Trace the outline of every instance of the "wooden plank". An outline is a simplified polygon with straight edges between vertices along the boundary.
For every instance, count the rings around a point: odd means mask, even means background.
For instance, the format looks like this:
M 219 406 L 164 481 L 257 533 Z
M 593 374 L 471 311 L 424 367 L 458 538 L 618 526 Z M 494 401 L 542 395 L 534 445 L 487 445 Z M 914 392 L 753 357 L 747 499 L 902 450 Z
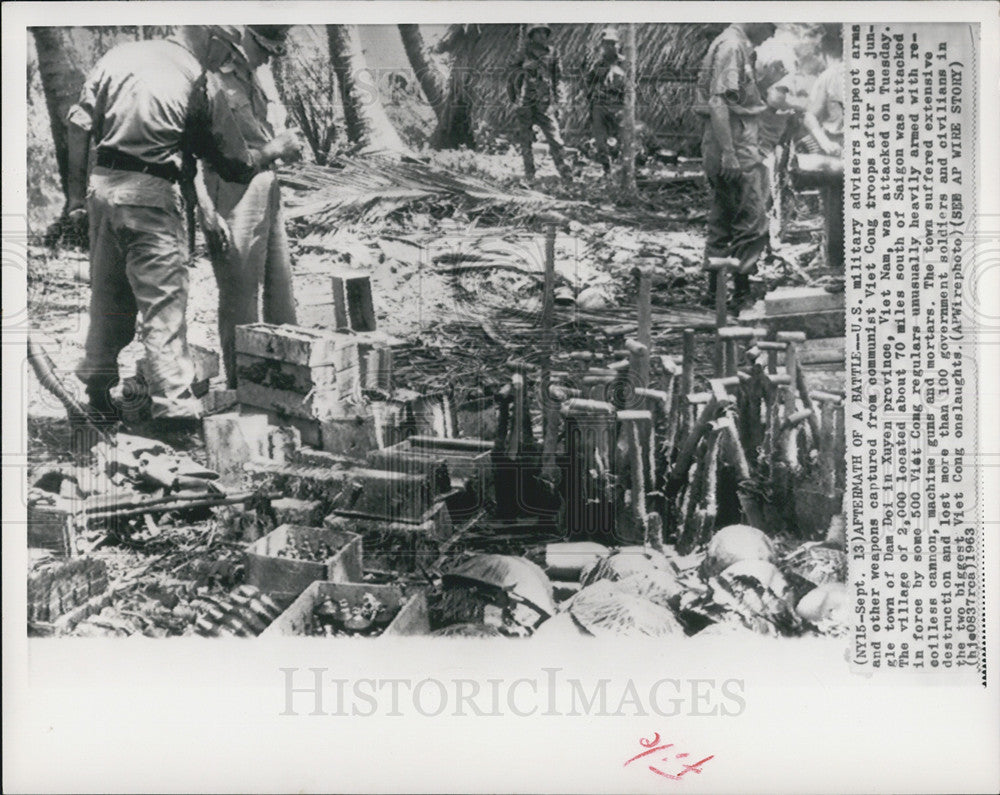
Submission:
M 322 365 L 311 367 L 244 353 L 236 353 L 237 374 L 239 382 L 256 384 L 282 390 L 306 394 L 315 389 L 333 388 L 346 382 L 350 383 L 358 381 L 357 367 L 352 366 L 340 372 L 334 365 Z
M 357 342 L 353 335 L 287 325 L 257 323 L 236 327 L 236 352 L 312 367 L 331 364 L 338 370 L 344 370 L 357 364 Z
M 845 292 L 831 293 L 822 288 L 797 286 L 799 287 L 779 287 L 769 293 L 765 296 L 765 315 L 770 316 L 796 314 L 806 314 L 818 311 L 838 310 L 843 311 L 845 307 Z
M 376 320 L 373 303 L 370 275 L 362 270 L 335 270 L 331 276 L 335 323 L 337 327 L 366 332 L 376 330 Z
M 343 419 L 366 416 L 366 413 L 356 382 L 350 392 L 340 386 L 328 389 L 316 389 L 306 395 L 268 387 L 257 384 L 240 382 L 237 387 L 237 395 L 241 406 L 253 407 L 276 415 L 311 420 Z

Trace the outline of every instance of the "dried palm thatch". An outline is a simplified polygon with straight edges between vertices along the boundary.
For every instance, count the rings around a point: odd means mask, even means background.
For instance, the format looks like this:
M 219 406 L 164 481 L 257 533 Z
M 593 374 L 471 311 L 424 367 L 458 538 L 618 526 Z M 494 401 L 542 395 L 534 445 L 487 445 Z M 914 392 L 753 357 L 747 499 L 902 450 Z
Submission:
M 637 120 L 660 139 L 684 155 L 697 152 L 702 124 L 691 110 L 694 80 L 701 61 L 711 41 L 726 25 L 718 23 L 702 24 L 641 24 L 636 29 L 637 65 Z M 513 109 L 506 96 L 507 68 L 521 41 L 520 25 L 515 24 L 479 25 L 452 25 L 437 47 L 453 57 L 446 114 L 441 124 L 449 123 L 448 111 L 467 128 L 465 135 L 457 136 L 454 145 L 469 144 L 473 138 L 482 144 L 485 132 L 490 138 L 503 131 L 513 136 L 514 122 Z M 603 24 L 553 25 L 553 44 L 560 56 L 563 72 L 566 117 L 562 120 L 563 133 L 570 140 L 589 137 L 589 118 L 583 80 L 599 48 Z
M 303 218 L 314 228 L 329 228 L 348 223 L 370 223 L 381 220 L 398 210 L 415 205 L 445 205 L 444 212 L 458 211 L 473 213 L 494 210 L 523 217 L 550 210 L 561 204 L 545 194 L 527 189 L 502 189 L 481 179 L 452 173 L 417 162 L 396 162 L 376 157 L 356 157 L 349 160 L 338 159 L 325 166 L 303 164 L 281 170 L 281 182 L 295 191 L 286 198 L 287 216 L 292 219 Z

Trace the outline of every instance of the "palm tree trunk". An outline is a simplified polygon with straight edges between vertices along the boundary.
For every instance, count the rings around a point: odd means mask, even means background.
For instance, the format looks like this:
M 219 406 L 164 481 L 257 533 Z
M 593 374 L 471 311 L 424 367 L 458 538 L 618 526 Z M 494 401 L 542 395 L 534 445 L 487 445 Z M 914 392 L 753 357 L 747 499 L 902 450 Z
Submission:
M 636 54 L 635 24 L 627 24 L 625 28 L 624 53 L 627 74 L 625 83 L 624 112 L 622 123 L 622 161 L 623 165 L 622 190 L 625 197 L 631 200 L 638 198 L 638 193 L 636 181 L 635 162 L 637 152 L 636 137 Z
M 327 25 L 330 56 L 336 74 L 343 107 L 346 131 L 350 141 L 358 145 L 363 152 L 373 152 L 401 154 L 407 151 L 385 111 L 378 93 L 378 86 L 371 71 L 367 67 L 356 27 L 347 25 Z
M 433 109 L 439 121 L 443 116 L 446 89 L 444 78 L 430 58 L 418 25 L 414 24 L 399 24 L 398 27 L 407 57 L 426 98 Z
M 475 142 L 472 119 L 472 94 L 466 82 L 468 71 L 453 65 L 449 75 L 446 94 L 438 124 L 430 140 L 431 147 L 438 149 L 457 149 L 463 146 L 475 150 Z
M 65 29 L 57 27 L 32 27 L 32 31 L 37 51 L 39 72 L 48 111 L 61 185 L 65 196 L 67 185 L 68 157 L 67 116 L 69 109 L 78 101 L 86 75 L 77 65 L 78 59 Z

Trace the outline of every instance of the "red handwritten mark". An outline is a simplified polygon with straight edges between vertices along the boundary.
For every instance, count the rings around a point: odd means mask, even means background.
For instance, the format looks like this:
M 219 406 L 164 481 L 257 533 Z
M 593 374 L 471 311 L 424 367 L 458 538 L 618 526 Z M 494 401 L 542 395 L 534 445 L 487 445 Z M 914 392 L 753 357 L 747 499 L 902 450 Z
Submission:
M 660 745 L 660 733 L 654 733 L 654 737 L 650 739 L 640 738 L 638 743 L 647 750 L 627 760 L 622 766 L 626 766 L 635 761 L 673 747 L 672 743 Z M 702 773 L 701 766 L 715 757 L 711 755 L 693 764 L 684 763 L 683 768 L 679 773 L 675 774 L 665 772 L 651 765 L 647 767 L 653 773 L 672 780 L 680 781 L 685 774 L 692 772 L 698 774 Z M 674 759 L 679 760 L 689 757 L 688 753 L 674 753 Z M 669 754 L 659 761 L 667 761 L 671 758 Z

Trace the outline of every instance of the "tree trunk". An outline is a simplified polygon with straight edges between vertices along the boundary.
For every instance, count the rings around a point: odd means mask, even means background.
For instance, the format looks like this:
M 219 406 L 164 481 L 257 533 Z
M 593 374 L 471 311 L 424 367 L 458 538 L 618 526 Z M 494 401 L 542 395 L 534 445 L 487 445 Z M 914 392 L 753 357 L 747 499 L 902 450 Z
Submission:
M 327 25 L 330 56 L 336 74 L 343 107 L 346 130 L 349 140 L 358 145 L 363 153 L 375 152 L 399 155 L 407 151 L 386 113 L 378 93 L 378 87 L 373 74 L 367 67 L 356 27 L 345 25 Z
M 627 72 L 625 85 L 624 110 L 622 125 L 622 161 L 623 165 L 622 190 L 625 198 L 632 200 L 639 198 L 636 181 L 635 163 L 637 151 L 636 140 L 636 57 L 635 24 L 627 24 L 625 28 L 624 51 Z
M 446 91 L 444 78 L 430 58 L 418 25 L 414 24 L 399 24 L 398 27 L 407 57 L 426 98 L 440 121 L 444 112 L 445 93 Z
M 67 116 L 69 110 L 79 99 L 81 90 L 85 80 L 85 74 L 77 65 L 78 58 L 64 28 L 54 27 L 32 27 L 32 31 L 37 51 L 39 72 L 49 116 L 60 180 L 64 195 L 67 189 L 68 153 Z
M 430 140 L 430 145 L 436 149 L 457 149 L 463 146 L 475 150 L 475 140 L 472 121 L 472 94 L 466 83 L 465 71 L 453 65 L 449 75 L 447 94 L 437 126 Z

